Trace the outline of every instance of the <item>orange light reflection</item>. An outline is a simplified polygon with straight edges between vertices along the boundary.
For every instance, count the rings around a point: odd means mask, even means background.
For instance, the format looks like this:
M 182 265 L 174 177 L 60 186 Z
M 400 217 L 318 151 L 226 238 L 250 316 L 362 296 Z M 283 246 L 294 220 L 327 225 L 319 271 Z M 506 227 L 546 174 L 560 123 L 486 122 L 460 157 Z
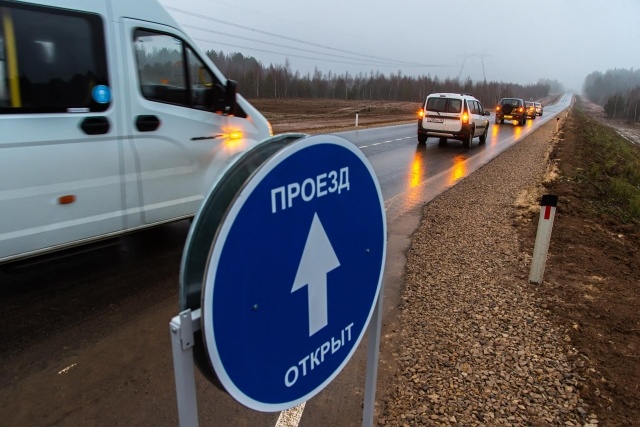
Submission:
M 523 126 L 515 126 L 514 131 L 514 133 L 515 141 L 519 140 L 522 135 Z
M 467 172 L 467 168 L 464 157 L 460 155 L 453 158 L 454 163 L 449 180 L 449 184 L 453 184 L 465 176 Z
M 410 188 L 414 188 L 420 184 L 423 174 L 423 160 L 422 156 L 418 153 L 415 154 L 411 169 L 410 184 Z
M 490 139 L 491 145 L 495 145 L 497 143 L 498 139 L 499 132 L 500 130 L 500 126 L 496 124 L 493 124 L 491 130 L 491 137 Z

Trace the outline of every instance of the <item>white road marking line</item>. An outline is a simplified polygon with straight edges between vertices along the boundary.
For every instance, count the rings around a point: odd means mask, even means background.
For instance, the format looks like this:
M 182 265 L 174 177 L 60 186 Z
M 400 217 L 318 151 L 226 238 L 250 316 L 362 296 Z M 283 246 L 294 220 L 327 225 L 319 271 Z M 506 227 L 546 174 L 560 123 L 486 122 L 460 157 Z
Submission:
M 402 141 L 406 139 L 411 139 L 415 137 L 411 136 L 408 136 L 406 137 L 400 138 L 393 140 L 389 140 L 381 142 L 370 144 L 372 145 L 367 145 L 359 146 L 360 149 L 371 147 L 383 144 L 391 143 L 397 141 Z
M 304 409 L 305 403 L 305 402 L 297 406 L 287 410 L 281 412 L 276 424 L 275 427 L 297 427 L 301 418 Z
M 63 373 L 68 373 L 70 369 L 77 365 L 77 363 L 73 363 L 73 364 L 65 368 L 58 372 L 58 376 L 59 375 Z

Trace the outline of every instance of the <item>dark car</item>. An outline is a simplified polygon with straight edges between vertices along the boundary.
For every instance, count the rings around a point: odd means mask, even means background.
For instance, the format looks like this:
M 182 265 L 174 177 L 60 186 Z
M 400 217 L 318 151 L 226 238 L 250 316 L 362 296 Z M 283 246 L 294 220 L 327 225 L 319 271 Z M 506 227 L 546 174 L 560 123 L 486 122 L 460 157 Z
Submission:
M 503 124 L 504 120 L 515 121 L 520 125 L 524 125 L 526 122 L 526 112 L 525 101 L 520 98 L 502 98 L 496 108 L 495 123 L 498 124 Z

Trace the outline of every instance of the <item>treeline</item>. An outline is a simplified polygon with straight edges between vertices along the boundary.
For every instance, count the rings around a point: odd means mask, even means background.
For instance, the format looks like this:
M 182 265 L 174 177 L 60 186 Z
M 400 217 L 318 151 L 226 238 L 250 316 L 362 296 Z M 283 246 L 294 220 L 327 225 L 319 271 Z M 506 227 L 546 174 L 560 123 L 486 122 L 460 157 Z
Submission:
M 316 68 L 313 73 L 302 74 L 298 71 L 293 71 L 288 60 L 283 64 L 271 64 L 267 67 L 252 57 L 246 57 L 239 53 L 226 54 L 211 50 L 206 53 L 225 76 L 238 82 L 240 92 L 247 98 L 318 98 L 364 100 L 385 100 L 422 102 L 428 94 L 436 92 L 470 93 L 476 97 L 485 105 L 494 105 L 503 97 L 518 97 L 526 99 L 540 99 L 552 93 L 563 93 L 562 85 L 556 81 L 542 80 L 535 84 L 526 85 L 498 82 L 474 82 L 469 79 L 462 81 L 450 78 L 441 79 L 431 75 L 417 77 L 404 75 L 401 70 L 385 75 L 378 71 L 374 72 L 353 74 L 349 73 L 337 74 L 331 72 L 323 73 Z
M 585 79 L 583 87 L 583 91 L 588 98 L 593 102 L 603 106 L 608 117 L 613 118 L 619 118 L 634 122 L 640 121 L 640 70 L 632 70 L 622 69 L 608 70 L 604 73 L 596 71 L 588 75 Z

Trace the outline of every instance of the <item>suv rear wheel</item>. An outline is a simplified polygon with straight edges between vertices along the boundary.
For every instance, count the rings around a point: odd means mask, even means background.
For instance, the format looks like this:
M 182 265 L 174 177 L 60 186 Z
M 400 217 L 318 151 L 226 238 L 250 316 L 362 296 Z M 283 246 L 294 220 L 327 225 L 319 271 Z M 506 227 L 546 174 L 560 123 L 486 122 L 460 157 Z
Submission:
M 421 144 L 426 144 L 427 138 L 426 134 L 418 133 L 418 142 Z
M 474 135 L 475 130 L 471 128 L 471 132 L 467 135 L 465 135 L 465 137 L 463 141 L 463 147 L 465 148 L 469 148 L 472 143 Z
M 489 126 L 487 125 L 483 133 L 479 138 L 479 143 L 482 144 L 486 143 L 487 138 L 488 134 L 488 130 Z

